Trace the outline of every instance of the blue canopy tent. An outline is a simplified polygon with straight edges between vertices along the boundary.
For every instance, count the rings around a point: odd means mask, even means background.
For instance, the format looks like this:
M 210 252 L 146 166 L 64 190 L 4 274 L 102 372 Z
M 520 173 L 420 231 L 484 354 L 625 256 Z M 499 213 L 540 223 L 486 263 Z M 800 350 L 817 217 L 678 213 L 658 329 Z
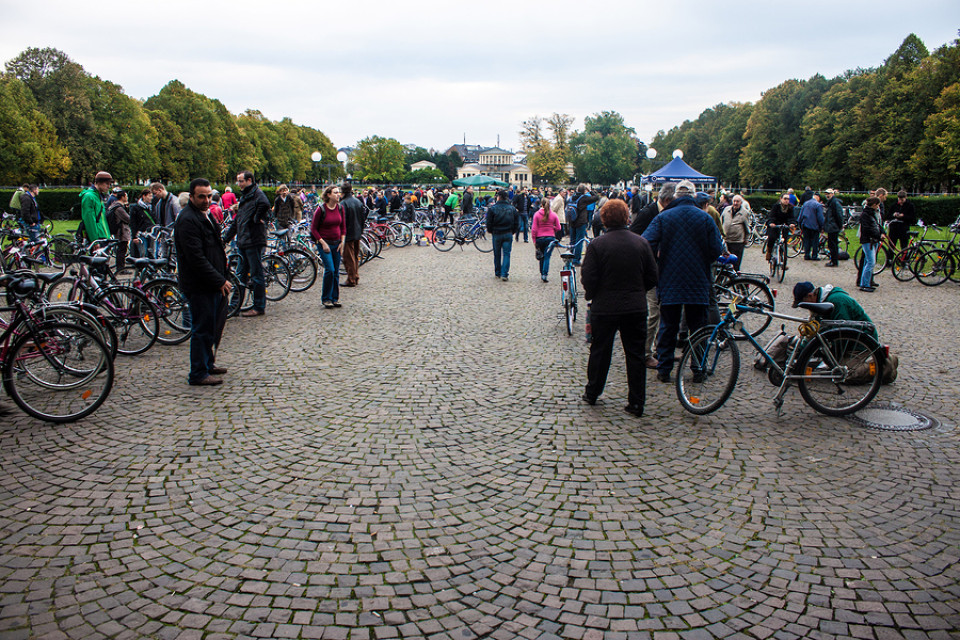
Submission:
M 691 182 L 703 184 L 716 184 L 718 180 L 714 177 L 708 176 L 701 173 L 692 168 L 679 157 L 674 157 L 670 162 L 657 171 L 642 177 L 641 183 L 650 183 L 659 184 L 667 182 L 677 182 L 681 180 L 690 180 Z

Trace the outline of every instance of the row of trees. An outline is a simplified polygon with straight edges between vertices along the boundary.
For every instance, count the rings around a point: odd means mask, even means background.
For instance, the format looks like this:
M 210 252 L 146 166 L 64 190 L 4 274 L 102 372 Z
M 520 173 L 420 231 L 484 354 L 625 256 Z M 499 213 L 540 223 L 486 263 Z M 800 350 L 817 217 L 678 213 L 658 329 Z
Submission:
M 807 80 L 788 80 L 765 92 L 758 103 L 723 103 L 702 112 L 698 118 L 657 134 L 650 145 L 662 151 L 683 149 L 685 161 L 707 174 L 719 177 L 724 184 L 766 187 L 807 184 L 839 187 L 845 190 L 864 189 L 881 185 L 915 191 L 952 189 L 960 178 L 960 39 L 930 53 L 919 38 L 911 33 L 880 68 L 854 70 L 829 80 L 819 74 Z M 655 167 L 647 160 L 640 164 L 645 173 Z
M 457 168 L 462 165 L 462 160 L 455 150 L 447 154 L 419 147 L 408 151 L 397 139 L 378 136 L 371 136 L 359 142 L 348 167 L 354 177 L 363 182 L 416 184 L 445 183 L 452 181 L 457 175 Z M 433 162 L 438 168 L 411 171 L 411 165 L 422 160 Z
M 228 181 L 239 168 L 249 168 L 264 179 L 320 182 L 322 176 L 342 177 L 345 169 L 334 161 L 337 151 L 322 131 L 293 123 L 288 117 L 276 123 L 254 109 L 235 116 L 219 101 L 187 89 L 180 81 L 170 81 L 158 94 L 142 102 L 124 94 L 120 86 L 93 76 L 59 50 L 30 48 L 6 64 L 6 72 L 0 75 L 0 183 L 13 184 L 25 181 L 87 183 L 98 170 L 108 169 L 116 179 L 130 183 L 154 178 L 180 183 L 200 174 L 216 181 Z M 317 150 L 331 166 L 321 167 L 309 158 Z

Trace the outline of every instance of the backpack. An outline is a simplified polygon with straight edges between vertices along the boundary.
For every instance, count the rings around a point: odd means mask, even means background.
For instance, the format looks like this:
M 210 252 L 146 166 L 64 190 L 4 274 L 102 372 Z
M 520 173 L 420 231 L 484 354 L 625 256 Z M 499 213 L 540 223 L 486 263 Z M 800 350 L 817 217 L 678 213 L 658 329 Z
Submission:
M 115 213 L 117 207 L 111 205 L 111 208 L 107 210 L 106 214 L 106 218 L 110 235 L 117 238 L 119 231 L 119 223 L 117 220 Z
M 579 199 L 579 197 L 576 201 L 572 200 L 565 206 L 565 219 L 567 225 L 572 226 L 577 217 L 577 205 L 576 203 Z

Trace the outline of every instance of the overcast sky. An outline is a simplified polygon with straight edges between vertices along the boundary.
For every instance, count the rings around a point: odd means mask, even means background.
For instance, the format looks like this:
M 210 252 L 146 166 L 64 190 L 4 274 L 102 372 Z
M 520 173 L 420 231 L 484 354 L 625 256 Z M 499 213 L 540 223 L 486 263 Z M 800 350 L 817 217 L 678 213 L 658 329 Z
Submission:
M 373 133 L 440 150 L 459 142 L 500 146 L 519 150 L 517 132 L 523 119 L 556 111 L 575 116 L 578 129 L 584 117 L 603 110 L 618 110 L 643 142 L 720 102 L 759 100 L 761 92 L 789 78 L 833 77 L 850 68 L 879 66 L 912 31 L 932 50 L 955 39 L 960 25 L 960 0 L 782 1 L 717 2 L 710 0 L 588 0 L 568 1 L 480 0 L 476 2 L 413 0 L 277 0 L 261 3 L 194 0 L 88 2 L 0 0 L 3 18 L 0 58 L 6 62 L 28 47 L 57 47 L 94 74 L 121 85 L 127 94 L 145 100 L 172 79 L 225 104 L 234 113 L 256 108 L 275 121 L 284 117 L 323 130 L 337 146 L 350 146 Z

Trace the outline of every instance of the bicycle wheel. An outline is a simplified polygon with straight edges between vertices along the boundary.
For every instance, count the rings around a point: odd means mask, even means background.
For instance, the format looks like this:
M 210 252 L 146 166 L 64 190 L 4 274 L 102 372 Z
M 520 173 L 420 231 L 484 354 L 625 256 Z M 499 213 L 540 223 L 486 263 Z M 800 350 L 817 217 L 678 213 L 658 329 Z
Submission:
M 454 228 L 448 224 L 443 224 L 436 227 L 434 231 L 434 239 L 433 246 L 438 250 L 444 252 L 450 251 L 456 243 L 455 239 L 456 235 Z
M 893 275 L 898 281 L 905 282 L 912 280 L 917 276 L 910 264 L 920 256 L 915 246 L 909 246 L 898 252 L 891 261 L 891 270 Z
M 575 318 L 575 308 L 570 297 L 565 295 L 563 300 L 565 323 L 566 329 L 568 336 L 573 336 L 573 329 Z
M 481 252 L 487 253 L 492 252 L 492 237 L 487 232 L 484 226 L 479 226 L 473 236 L 472 241 L 475 247 Z
M 159 313 L 161 322 L 158 340 L 161 344 L 168 345 L 180 344 L 188 339 L 192 333 L 188 301 L 180 290 L 176 281 L 162 278 L 150 281 L 143 286 L 144 291 Z
M 391 244 L 396 247 L 406 247 L 411 243 L 413 236 L 413 232 L 411 227 L 407 223 L 396 222 L 388 223 L 393 232 L 391 239 Z
M 311 256 L 306 252 L 300 249 L 294 248 L 285 250 L 284 255 L 291 273 L 292 280 L 291 281 L 290 290 L 294 292 L 302 292 L 311 288 L 315 283 L 317 279 L 318 269 L 317 264 Z
M 106 288 L 100 293 L 96 303 L 113 326 L 118 336 L 118 352 L 123 355 L 138 355 L 146 352 L 156 343 L 159 333 L 159 313 L 143 292 L 136 289 L 122 285 Z
M 858 330 L 841 328 L 825 332 L 811 339 L 798 357 L 794 370 L 804 376 L 798 380 L 799 391 L 805 402 L 818 412 L 832 416 L 843 416 L 857 411 L 867 405 L 878 392 L 882 375 L 882 348 L 873 337 Z
M 40 420 L 59 423 L 77 420 L 91 414 L 102 404 L 109 394 L 113 384 L 114 366 L 107 347 L 95 332 L 81 325 L 55 323 L 39 325 L 34 334 L 26 333 L 17 336 L 13 341 L 2 365 L 3 386 L 7 393 L 24 412 Z
M 290 272 L 285 259 L 275 254 L 270 255 L 265 255 L 262 260 L 263 273 L 266 295 L 266 299 L 272 301 L 278 301 L 282 299 L 289 293 L 292 279 Z
M 873 270 L 873 275 L 878 275 L 886 268 L 887 262 L 887 256 L 885 248 L 881 246 L 877 248 L 876 261 Z M 864 259 L 864 251 L 862 245 L 857 250 L 854 257 L 854 260 L 858 273 L 861 271 Z
M 951 255 L 942 249 L 934 247 L 922 253 L 914 263 L 917 279 L 926 286 L 936 286 L 946 281 L 955 269 Z
M 779 256 L 777 268 L 777 276 L 778 282 L 782 283 L 785 277 L 785 273 L 787 269 L 788 251 L 788 244 L 782 241 L 779 245 Z
M 798 232 L 791 236 L 787 243 L 788 250 L 790 258 L 797 258 L 802 254 L 804 249 L 802 232 Z
M 78 278 L 71 276 L 65 276 L 56 280 L 47 286 L 45 295 L 48 301 L 55 304 L 60 303 L 76 302 L 82 300 L 82 292 L 80 288 L 74 286 Z
M 771 311 L 775 310 L 775 300 L 771 290 L 764 281 L 743 277 L 737 277 L 730 280 L 726 287 L 718 290 L 718 300 L 723 307 L 726 303 L 732 302 L 731 293 L 746 302 L 760 303 L 763 309 Z M 765 331 L 772 322 L 772 318 L 764 314 L 745 312 L 737 312 L 737 320 L 743 323 L 745 329 L 751 336 L 756 337 Z M 734 340 L 747 340 L 741 333 L 730 334 Z
M 732 393 L 738 379 L 740 363 L 739 350 L 735 342 L 723 327 L 719 328 L 714 336 L 714 326 L 700 328 L 691 336 L 680 360 L 676 381 L 676 392 L 681 405 L 688 411 L 697 415 L 704 415 L 714 411 L 723 405 Z
M 115 358 L 117 354 L 118 338 L 114 328 L 99 311 L 94 305 L 85 305 L 86 309 L 78 305 L 64 304 L 52 304 L 36 308 L 35 312 L 45 323 L 59 323 L 80 325 L 97 333 L 108 349 L 111 359 Z
M 227 275 L 227 279 L 231 284 L 233 288 L 228 301 L 227 312 L 227 318 L 231 318 L 237 316 L 241 311 L 252 307 L 252 296 L 242 284 L 239 279 L 233 271 L 229 271 Z

